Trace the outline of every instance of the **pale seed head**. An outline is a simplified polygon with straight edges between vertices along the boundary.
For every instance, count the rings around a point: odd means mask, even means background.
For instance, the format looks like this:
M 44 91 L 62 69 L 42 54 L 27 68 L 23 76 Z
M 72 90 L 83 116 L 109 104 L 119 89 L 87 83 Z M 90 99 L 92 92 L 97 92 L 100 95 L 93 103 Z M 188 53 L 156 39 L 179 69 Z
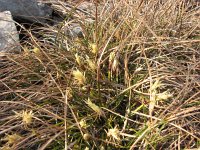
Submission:
M 29 111 L 23 111 L 21 115 L 23 123 L 27 125 L 32 123 L 32 120 L 33 116 L 32 109 L 31 111 L 27 112 Z
M 90 45 L 89 43 L 91 50 L 91 51 L 93 54 L 97 54 L 98 50 L 97 45 L 98 44 L 92 43 Z
M 87 124 L 85 119 L 81 119 L 81 121 L 79 123 L 82 128 L 87 128 Z
M 120 133 L 119 129 L 115 126 L 113 129 L 109 129 L 107 133 L 107 136 L 113 138 L 115 140 L 120 141 Z
M 41 54 L 41 50 L 39 48 L 35 47 L 31 50 L 38 56 L 42 55 Z
M 99 116 L 104 116 L 105 115 L 103 111 L 100 107 L 93 103 L 92 103 L 90 99 L 88 98 L 87 102 L 86 102 L 90 108 L 94 110 Z
M 97 67 L 97 66 L 94 61 L 92 61 L 88 56 L 87 58 L 87 62 L 89 66 L 91 69 L 91 70 L 95 71 Z
M 167 91 L 165 91 L 165 92 L 157 94 L 156 100 L 166 100 L 172 97 L 173 95 Z
M 110 53 L 109 58 L 109 62 L 113 62 L 113 61 L 115 57 L 116 56 L 114 51 Z
M 74 70 L 73 73 L 74 79 L 78 81 L 79 84 L 85 84 L 86 80 L 85 75 L 81 72 L 78 70 Z
M 156 80 L 150 88 L 150 89 L 148 90 L 153 91 L 160 87 L 161 85 L 161 83 L 159 79 L 156 79 Z
M 115 58 L 113 61 L 112 67 L 112 71 L 116 71 L 118 67 L 118 63 L 119 63 L 117 59 Z
M 87 133 L 83 135 L 83 139 L 86 141 L 90 140 L 91 136 L 91 135 Z
M 106 147 L 102 146 L 101 145 L 100 150 L 105 150 L 105 148 Z
M 89 150 L 89 148 L 87 147 L 83 150 Z
M 20 135 L 16 134 L 11 134 L 13 135 L 6 135 L 5 139 L 2 140 L 8 141 L 6 142 L 9 144 L 13 144 L 19 141 L 22 137 Z
M 79 66 L 80 64 L 81 66 L 81 58 L 78 54 L 77 52 L 75 55 L 75 59 Z
M 17 117 L 23 118 L 22 119 L 22 123 L 25 125 L 31 124 L 32 122 L 32 118 L 33 120 L 34 115 L 32 111 L 32 110 L 28 112 L 27 109 L 25 112 L 23 109 L 23 111 L 19 113 L 14 111 Z

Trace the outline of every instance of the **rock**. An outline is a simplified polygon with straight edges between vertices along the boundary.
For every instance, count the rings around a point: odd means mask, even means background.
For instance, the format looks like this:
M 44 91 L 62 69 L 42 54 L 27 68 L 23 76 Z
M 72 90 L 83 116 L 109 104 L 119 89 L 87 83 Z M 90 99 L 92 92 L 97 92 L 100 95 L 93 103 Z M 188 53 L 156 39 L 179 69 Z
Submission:
M 72 23 L 72 25 L 71 23 L 69 27 L 67 31 L 66 29 L 66 35 L 70 35 L 69 36 L 74 38 L 78 37 L 82 37 L 83 35 L 83 31 L 81 27 L 78 23 Z
M 7 11 L 3 11 L 5 12 L 0 12 L 0 52 L 18 52 L 20 51 L 19 40 L 19 36 L 14 22 L 12 18 L 11 12 Z
M 95 4 L 91 2 L 87 1 L 83 1 L 79 3 L 78 3 L 75 1 L 74 0 L 72 5 L 70 5 L 67 3 L 62 3 L 62 6 L 56 6 L 54 3 L 53 7 L 61 8 L 60 9 L 60 12 L 62 12 L 64 16 L 65 15 L 69 13 L 73 13 L 73 18 L 70 19 L 74 20 L 73 19 L 81 18 L 79 19 L 83 21 L 82 22 L 78 22 L 74 21 L 69 23 L 68 21 L 66 24 L 65 26 L 64 24 L 64 33 L 69 37 L 74 38 L 79 37 L 83 37 L 84 35 L 83 30 L 81 24 L 93 24 L 95 21 Z M 67 10 L 63 8 L 63 9 L 67 11 L 62 11 L 61 7 L 64 6 L 68 9 Z M 58 10 L 59 12 L 59 9 L 57 9 Z
M 0 0 L 0 12 L 3 11 L 10 11 L 14 19 L 25 20 L 27 20 L 31 22 L 35 22 L 42 23 L 46 22 L 46 19 L 49 19 L 52 14 L 53 10 L 48 6 L 45 4 L 43 4 L 36 1 L 38 0 Z

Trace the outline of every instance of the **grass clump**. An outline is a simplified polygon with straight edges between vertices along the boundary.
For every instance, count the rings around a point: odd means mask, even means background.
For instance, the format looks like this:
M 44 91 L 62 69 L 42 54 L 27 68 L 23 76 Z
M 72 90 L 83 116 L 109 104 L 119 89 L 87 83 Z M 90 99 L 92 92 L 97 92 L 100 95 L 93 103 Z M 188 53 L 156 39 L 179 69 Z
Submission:
M 118 0 L 114 3 L 106 1 L 96 4 L 97 12 L 91 15 L 93 20 L 88 24 L 87 16 L 81 15 L 73 9 L 70 13 L 73 19 L 66 19 L 60 24 L 37 29 L 39 37 L 35 36 L 33 32 L 27 30 L 27 41 L 22 44 L 23 52 L 19 54 L 5 54 L 1 58 L 0 81 L 0 139 L 1 149 L 98 149 L 195 149 L 199 148 L 200 136 L 200 98 L 200 44 L 199 9 L 192 8 L 190 4 L 179 0 L 175 1 L 167 0 L 162 4 L 156 1 L 146 2 L 127 0 Z M 73 22 L 81 24 L 83 31 L 83 37 L 70 37 L 65 35 L 65 29 Z M 66 16 L 62 3 L 56 3 L 51 6 L 56 8 L 59 13 Z

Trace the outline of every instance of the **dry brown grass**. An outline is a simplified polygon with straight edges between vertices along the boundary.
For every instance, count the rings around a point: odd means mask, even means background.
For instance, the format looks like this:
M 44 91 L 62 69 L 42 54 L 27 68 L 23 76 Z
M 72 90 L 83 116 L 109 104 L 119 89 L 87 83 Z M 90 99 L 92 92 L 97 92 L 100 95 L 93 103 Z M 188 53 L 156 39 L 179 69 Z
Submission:
M 0 146 L 4 149 L 64 149 L 140 149 L 192 149 L 200 147 L 200 45 L 200 34 L 199 19 L 200 11 L 196 9 L 188 9 L 189 5 L 183 5 L 181 0 L 174 1 L 168 0 L 162 5 L 153 0 L 146 4 L 129 0 L 116 0 L 109 10 L 108 3 L 102 4 L 94 23 L 89 25 L 82 17 L 73 11 L 70 15 L 75 15 L 74 20 L 67 19 L 59 26 L 43 28 L 40 32 L 43 38 L 36 38 L 33 33 L 27 30 L 28 42 L 22 44 L 24 52 L 20 54 L 8 54 L 1 58 L 0 81 L 0 139 Z M 81 23 L 85 36 L 75 39 L 66 37 L 63 28 L 74 22 Z M 57 11 L 64 12 L 63 7 L 57 7 Z M 78 75 L 73 74 L 76 69 L 80 71 Z

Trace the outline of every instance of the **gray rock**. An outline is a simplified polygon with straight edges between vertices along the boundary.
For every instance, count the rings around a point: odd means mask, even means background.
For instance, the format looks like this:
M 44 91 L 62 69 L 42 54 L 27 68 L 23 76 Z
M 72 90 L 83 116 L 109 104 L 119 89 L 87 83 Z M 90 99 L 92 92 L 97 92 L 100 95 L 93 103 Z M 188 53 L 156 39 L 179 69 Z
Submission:
M 4 11 L 6 12 L 0 12 L 0 52 L 12 52 L 20 51 L 19 41 L 19 37 L 15 24 L 13 20 L 10 12 L 8 11 Z
M 37 2 L 37 0 L 0 0 L 0 12 L 3 11 L 10 11 L 14 19 L 18 19 L 23 20 L 23 19 L 27 20 L 31 22 L 40 22 L 44 23 L 46 19 L 48 19 L 52 14 L 53 10 L 48 6 L 44 4 Z
M 67 31 L 66 30 L 66 34 L 70 36 L 70 37 L 74 37 L 74 38 L 78 37 L 82 37 L 83 35 L 83 31 L 81 26 L 77 23 L 74 23 L 70 24 L 70 25 Z

